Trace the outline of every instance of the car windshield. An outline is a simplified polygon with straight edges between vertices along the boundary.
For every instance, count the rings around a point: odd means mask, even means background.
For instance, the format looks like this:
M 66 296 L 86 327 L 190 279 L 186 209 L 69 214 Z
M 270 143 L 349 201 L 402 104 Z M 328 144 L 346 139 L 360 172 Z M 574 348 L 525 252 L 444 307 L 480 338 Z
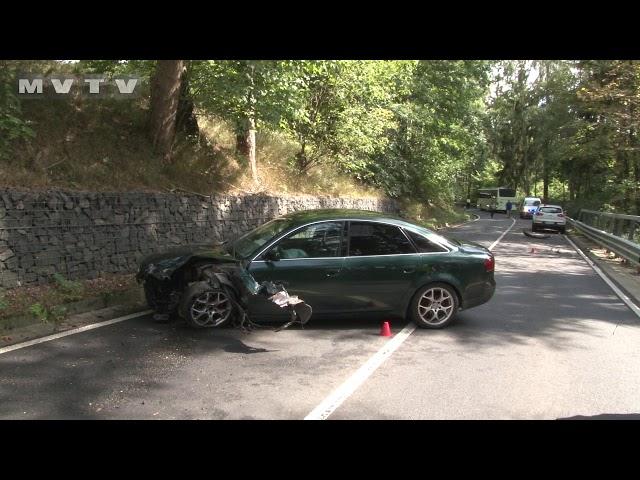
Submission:
M 562 209 L 557 207 L 543 207 L 539 209 L 541 210 L 540 211 L 544 213 L 562 213 Z
M 240 237 L 232 244 L 230 249 L 232 254 L 237 257 L 246 258 L 252 253 L 266 244 L 270 240 L 288 228 L 291 224 L 290 220 L 280 218 L 272 220 Z

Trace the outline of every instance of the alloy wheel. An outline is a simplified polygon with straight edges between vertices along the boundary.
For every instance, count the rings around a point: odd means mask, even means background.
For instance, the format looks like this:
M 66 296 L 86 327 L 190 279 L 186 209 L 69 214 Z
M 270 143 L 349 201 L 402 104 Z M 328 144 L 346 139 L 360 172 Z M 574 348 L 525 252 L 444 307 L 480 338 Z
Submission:
M 418 313 L 421 319 L 428 324 L 435 326 L 440 325 L 447 321 L 451 316 L 454 310 L 455 302 L 451 293 L 446 289 L 439 287 L 434 287 L 425 291 L 418 303 Z
M 226 294 L 220 291 L 214 292 L 209 291 L 203 293 L 196 298 L 191 305 L 190 312 L 191 317 L 194 323 L 202 327 L 215 327 L 220 325 L 226 321 L 231 313 L 232 306 Z

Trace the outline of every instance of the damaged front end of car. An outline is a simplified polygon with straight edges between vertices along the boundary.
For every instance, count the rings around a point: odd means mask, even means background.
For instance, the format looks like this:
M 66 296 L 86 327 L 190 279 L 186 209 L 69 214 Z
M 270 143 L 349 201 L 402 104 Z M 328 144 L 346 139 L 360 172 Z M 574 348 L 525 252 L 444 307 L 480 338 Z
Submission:
M 168 321 L 175 313 L 196 328 L 213 328 L 231 324 L 246 331 L 251 330 L 260 326 L 249 318 L 248 311 L 249 296 L 262 295 L 280 307 L 288 309 L 290 313 L 290 320 L 276 330 L 280 330 L 296 323 L 303 325 L 311 318 L 312 308 L 296 296 L 290 296 L 282 285 L 266 281 L 258 284 L 248 271 L 245 262 L 237 259 L 218 247 L 197 246 L 176 249 L 160 254 L 150 255 L 142 261 L 136 279 L 143 284 L 147 303 L 155 313 L 154 318 L 158 321 Z

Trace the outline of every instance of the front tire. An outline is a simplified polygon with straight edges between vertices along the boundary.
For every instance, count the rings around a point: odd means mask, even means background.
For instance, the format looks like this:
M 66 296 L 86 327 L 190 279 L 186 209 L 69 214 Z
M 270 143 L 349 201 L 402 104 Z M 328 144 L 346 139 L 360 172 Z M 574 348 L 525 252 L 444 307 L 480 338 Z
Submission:
M 229 323 L 233 317 L 234 313 L 234 307 L 233 302 L 228 291 L 210 286 L 207 282 L 200 282 L 190 286 L 185 292 L 180 308 L 180 314 L 187 322 L 191 326 L 195 328 L 219 328 Z
M 417 326 L 422 328 L 437 329 L 443 328 L 450 324 L 454 319 L 459 307 L 459 302 L 457 294 L 451 286 L 443 283 L 433 283 L 423 287 L 415 294 L 410 307 L 410 314 L 411 318 Z

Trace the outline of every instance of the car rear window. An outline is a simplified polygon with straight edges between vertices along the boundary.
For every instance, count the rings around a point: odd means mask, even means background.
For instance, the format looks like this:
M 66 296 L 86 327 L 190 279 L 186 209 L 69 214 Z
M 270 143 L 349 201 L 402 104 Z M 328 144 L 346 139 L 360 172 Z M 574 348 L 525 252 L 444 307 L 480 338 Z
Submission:
M 448 251 L 444 248 L 432 242 L 423 236 L 409 230 L 404 230 L 411 239 L 417 248 L 420 253 L 424 253 L 441 252 Z
M 398 227 L 391 225 L 363 222 L 351 222 L 349 229 L 349 256 L 356 256 L 389 255 L 396 254 L 417 253 L 408 239 Z
M 537 206 L 540 204 L 540 200 L 536 200 L 528 199 L 530 200 L 525 200 L 524 203 L 525 206 Z
M 541 212 L 546 213 L 562 213 L 562 209 L 557 207 L 542 207 L 538 210 Z

